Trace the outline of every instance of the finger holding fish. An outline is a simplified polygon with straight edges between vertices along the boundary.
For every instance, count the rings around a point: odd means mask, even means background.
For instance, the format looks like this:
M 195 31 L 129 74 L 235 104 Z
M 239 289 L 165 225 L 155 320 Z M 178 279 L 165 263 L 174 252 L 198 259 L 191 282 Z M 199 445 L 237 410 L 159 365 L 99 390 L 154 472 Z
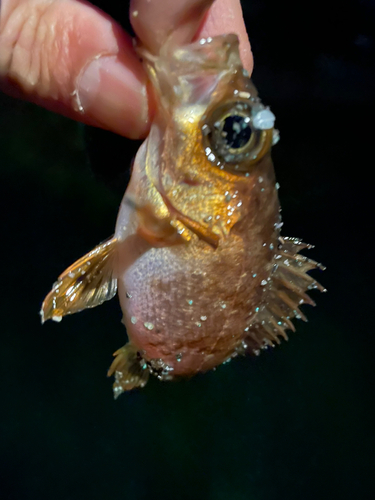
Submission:
M 229 33 L 237 33 L 240 43 L 240 55 L 245 68 L 251 75 L 253 64 L 253 60 L 242 12 L 240 0 L 183 0 L 179 1 L 169 0 L 163 2 L 152 0 L 132 0 L 130 10 L 130 19 L 137 36 L 144 46 L 151 52 L 156 54 L 172 33 L 176 44 L 185 44 L 200 38 L 212 37 Z
M 42 0 L 3 0 L 0 4 L 0 90 L 12 96 L 33 102 L 48 109 L 93 126 L 100 127 L 131 138 L 146 137 L 154 111 L 153 100 L 149 98 L 146 74 L 133 49 L 131 39 L 113 19 L 91 4 L 74 0 L 55 0 L 49 3 Z M 219 32 L 224 33 L 229 26 L 221 26 L 222 20 L 232 19 L 231 31 L 240 33 L 242 46 L 249 46 L 238 0 L 217 1 L 207 14 L 212 1 L 205 0 L 165 1 L 133 1 L 131 19 L 138 35 L 145 46 L 156 53 L 170 32 L 177 28 L 183 43 L 191 42 L 200 25 L 206 37 L 205 25 L 213 36 Z
M 155 113 L 149 135 L 138 151 L 133 167 L 131 179 L 120 208 L 114 236 L 109 245 L 96 247 L 94 281 L 80 277 L 80 288 L 90 300 L 89 307 L 106 294 L 96 292 L 96 282 L 104 291 L 115 275 L 129 342 L 117 351 L 109 373 L 115 375 L 114 392 L 116 398 L 126 390 L 145 386 L 149 373 L 163 381 L 207 371 L 246 351 L 255 354 L 280 342 L 280 337 L 287 339 L 286 330 L 294 328 L 291 319 L 304 317 L 299 304 L 312 302 L 305 292 L 313 288 L 324 289 L 307 272 L 319 266 L 297 253 L 306 247 L 300 240 L 280 237 L 281 221 L 276 182 L 270 152 L 276 138 L 273 114 L 261 101 L 241 62 L 238 37 L 232 33 L 191 42 L 193 25 L 202 27 L 207 2 L 183 2 L 193 8 L 194 16 L 186 24 L 181 17 L 178 4 L 165 13 L 154 41 L 148 37 L 147 24 L 158 12 L 158 4 L 151 2 L 150 18 L 142 14 L 149 2 L 140 0 L 132 2 L 132 22 L 143 43 L 139 46 L 155 99 Z M 52 293 L 47 297 L 42 309 L 59 318 L 78 310 Z M 169 24 L 173 18 L 177 24 L 177 33 L 171 37 Z M 54 309 L 54 304 L 64 303 L 65 311 Z M 113 265 L 100 265 L 104 258 Z M 71 282 L 57 289 L 70 289 Z M 88 260 L 92 252 L 78 262 Z

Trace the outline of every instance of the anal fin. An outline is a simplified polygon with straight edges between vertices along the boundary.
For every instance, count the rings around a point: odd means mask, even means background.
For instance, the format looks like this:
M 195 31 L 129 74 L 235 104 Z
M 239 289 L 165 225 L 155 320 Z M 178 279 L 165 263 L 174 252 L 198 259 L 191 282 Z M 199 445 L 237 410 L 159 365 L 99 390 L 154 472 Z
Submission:
M 114 375 L 115 379 L 113 386 L 113 390 L 114 398 L 117 399 L 123 392 L 131 390 L 135 388 L 143 388 L 146 384 L 150 373 L 146 363 L 142 358 L 133 344 L 129 342 L 113 354 L 115 357 L 108 371 L 107 376 Z
M 113 275 L 113 259 L 117 242 L 116 238 L 111 238 L 96 247 L 90 252 L 78 260 L 62 273 L 54 284 L 52 289 L 46 297 L 43 302 L 41 310 L 42 323 L 49 319 L 56 321 L 60 321 L 63 316 L 81 311 L 87 308 L 93 308 L 114 297 L 117 290 L 117 280 Z

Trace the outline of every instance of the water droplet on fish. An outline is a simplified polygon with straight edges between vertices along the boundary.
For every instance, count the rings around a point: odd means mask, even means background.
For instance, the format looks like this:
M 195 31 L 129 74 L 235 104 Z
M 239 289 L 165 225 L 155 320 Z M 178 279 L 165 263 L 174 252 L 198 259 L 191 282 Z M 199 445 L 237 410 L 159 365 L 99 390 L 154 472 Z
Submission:
M 278 182 L 275 184 L 275 187 L 278 191 L 280 188 L 280 184 Z
M 273 131 L 272 141 L 272 145 L 276 145 L 279 141 L 280 139 L 280 135 L 279 130 L 275 129 Z
M 137 322 L 137 318 L 134 316 L 131 317 L 131 322 L 132 324 L 136 324 Z
M 145 322 L 144 325 L 145 328 L 151 331 L 152 330 L 154 329 L 154 324 L 150 322 Z
M 263 181 L 263 177 L 261 176 L 260 175 L 258 179 L 259 183 L 262 183 Z
M 132 295 L 128 292 L 126 292 L 126 297 L 128 298 L 132 298 Z
M 191 305 L 193 304 L 193 300 L 192 299 L 188 299 L 187 302 L 190 306 Z
M 251 276 L 254 278 L 258 275 L 255 273 Z
M 242 91 L 241 90 L 238 94 L 239 97 L 243 99 L 250 99 L 250 93 L 248 92 Z
M 207 320 L 207 316 L 201 316 L 200 319 L 202 321 L 206 321 Z
M 253 126 L 258 129 L 261 130 L 267 130 L 273 128 L 275 120 L 275 115 L 268 109 L 264 109 L 260 111 L 256 113 L 256 114 L 253 118 Z
M 114 397 L 115 401 L 124 391 L 124 390 L 120 385 L 116 385 L 113 389 Z
M 62 320 L 62 316 L 55 315 L 54 317 L 53 315 L 51 319 L 56 322 L 61 322 Z
M 206 124 L 205 123 L 202 127 L 202 134 L 205 136 L 207 136 L 211 131 L 210 127 Z
M 181 362 L 182 356 L 181 352 L 180 354 L 179 352 L 177 355 L 176 353 L 176 358 L 177 362 Z

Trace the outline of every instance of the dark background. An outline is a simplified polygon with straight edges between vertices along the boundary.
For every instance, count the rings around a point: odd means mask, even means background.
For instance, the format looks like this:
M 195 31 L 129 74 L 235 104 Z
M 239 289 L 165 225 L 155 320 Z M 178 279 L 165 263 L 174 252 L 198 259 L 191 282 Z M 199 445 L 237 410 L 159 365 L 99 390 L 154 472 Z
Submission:
M 0 407 L 0 500 L 111 500 L 133 499 L 261 500 L 374 499 L 374 392 L 373 261 L 373 134 L 375 73 L 374 1 L 274 2 L 270 0 L 243 1 L 245 17 L 255 57 L 254 80 L 263 99 L 274 110 L 282 137 L 273 154 L 283 212 L 285 235 L 301 237 L 317 246 L 309 254 L 329 267 L 319 278 L 329 288 L 326 295 L 313 294 L 319 307 L 304 309 L 311 322 L 299 324 L 290 341 L 256 359 L 243 358 L 186 382 L 162 383 L 153 378 L 142 391 L 126 394 L 113 402 L 111 382 L 104 377 L 113 351 L 124 344 L 125 334 L 117 299 L 91 311 L 41 327 L 38 313 L 41 301 L 60 271 L 113 232 L 119 202 L 126 186 L 131 159 L 140 144 L 92 130 L 28 104 L 0 95 L 0 168 L 1 258 Z M 127 27 L 126 2 L 102 2 L 101 6 Z

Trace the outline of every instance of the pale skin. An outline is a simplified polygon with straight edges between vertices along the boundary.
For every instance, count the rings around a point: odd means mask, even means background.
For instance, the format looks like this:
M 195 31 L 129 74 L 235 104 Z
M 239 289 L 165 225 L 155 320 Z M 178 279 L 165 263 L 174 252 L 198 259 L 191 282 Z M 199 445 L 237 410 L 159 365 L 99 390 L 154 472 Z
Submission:
M 154 111 L 145 72 L 134 50 L 130 36 L 111 18 L 87 2 L 72 0 L 0 0 L 0 90 L 10 95 L 36 103 L 46 108 L 87 124 L 101 127 L 130 138 L 141 138 L 147 135 Z M 194 39 L 228 33 L 235 33 L 239 36 L 241 58 L 244 66 L 251 74 L 253 61 L 239 0 L 131 0 L 130 17 L 135 33 L 142 44 L 152 53 L 156 53 L 173 31 L 181 44 L 190 42 Z

